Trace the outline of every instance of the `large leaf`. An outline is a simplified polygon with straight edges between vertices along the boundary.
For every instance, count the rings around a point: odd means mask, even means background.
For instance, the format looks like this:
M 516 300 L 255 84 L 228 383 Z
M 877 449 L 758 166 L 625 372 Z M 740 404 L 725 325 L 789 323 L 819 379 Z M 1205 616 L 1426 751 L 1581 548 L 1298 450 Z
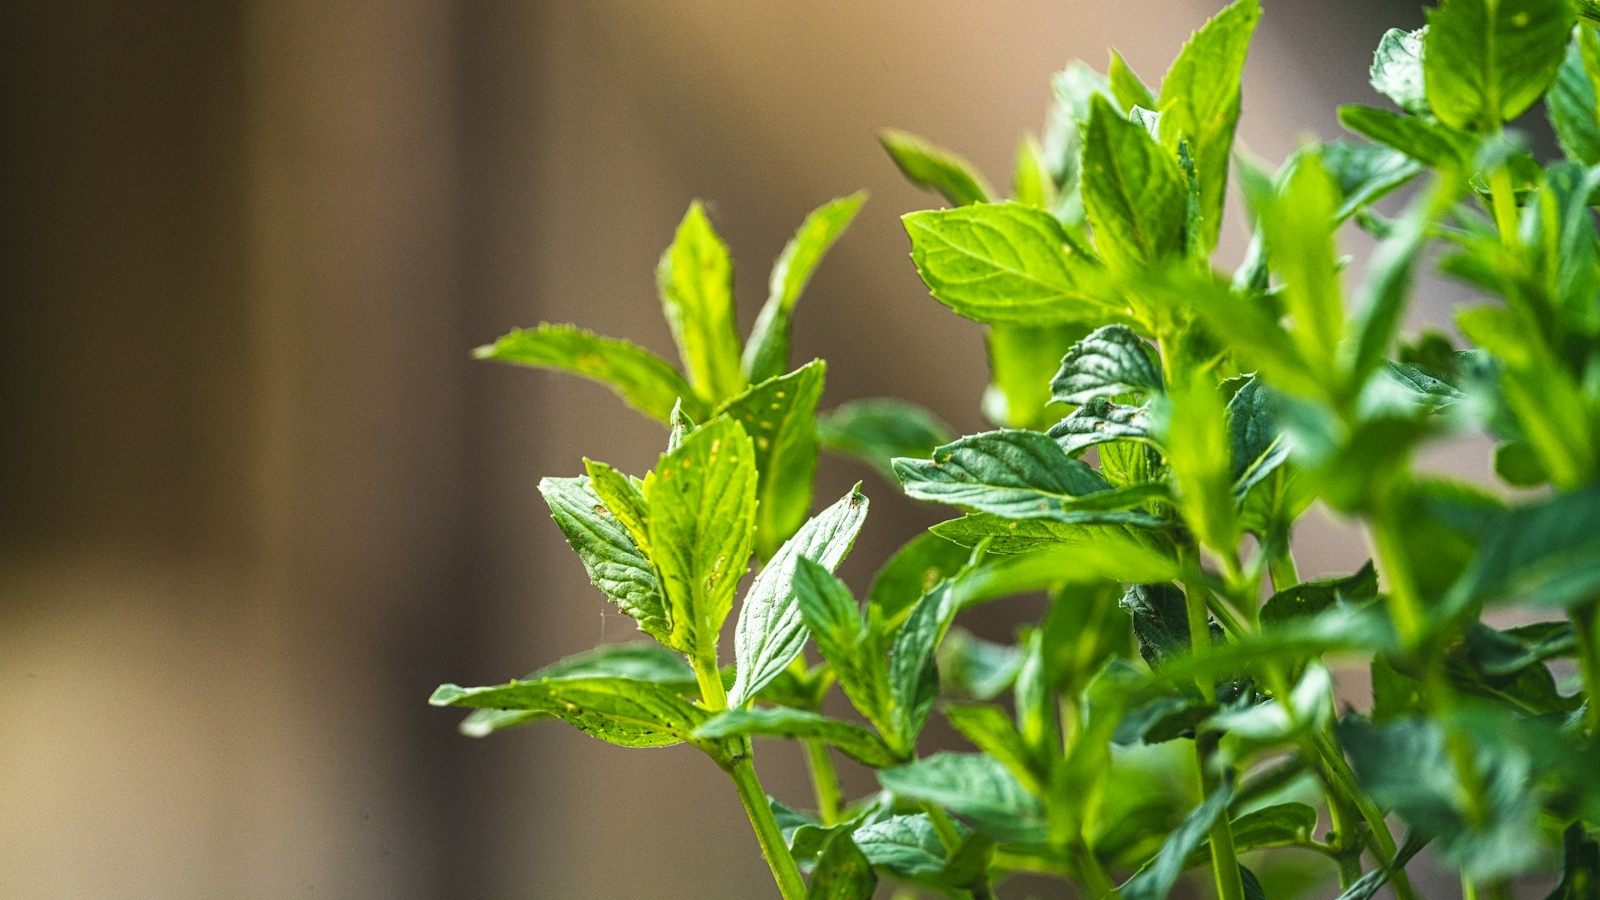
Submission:
M 1072 346 L 1061 360 L 1059 370 L 1050 383 L 1053 397 L 1058 402 L 1080 405 L 1099 398 L 1110 398 L 1127 393 L 1150 394 L 1161 390 L 1163 381 L 1151 347 L 1131 329 L 1117 324 L 1097 329 Z
M 1452 590 L 1449 602 L 1454 609 L 1472 603 L 1520 602 L 1538 606 L 1576 606 L 1600 598 L 1600 485 L 1560 495 L 1506 511 L 1497 518 L 1479 542 L 1479 550 L 1467 572 Z
M 630 405 L 655 419 L 666 422 L 676 402 L 681 398 L 690 405 L 689 411 L 698 418 L 703 416 L 707 408 L 678 370 L 665 360 L 632 342 L 602 337 L 571 325 L 542 324 L 532 329 L 518 329 L 474 351 L 474 357 L 531 366 L 568 371 L 592 379 L 609 387 Z
M 619 677 L 565 677 L 526 681 L 514 681 L 500 686 L 465 688 L 449 684 L 440 686 L 428 701 L 433 705 L 506 710 L 521 710 L 552 715 L 601 740 L 626 747 L 660 747 L 687 741 L 712 753 L 716 749 L 693 733 L 711 714 L 685 700 L 672 688 L 652 682 Z
M 744 600 L 735 634 L 737 675 L 729 697 L 730 706 L 741 706 L 782 673 L 802 651 L 807 635 L 795 593 L 794 578 L 799 559 L 806 558 L 819 563 L 831 572 L 846 557 L 868 513 L 868 499 L 858 491 L 858 487 L 808 522 L 776 552 L 753 581 Z
M 1600 95 L 1595 82 L 1600 76 L 1600 39 L 1593 28 L 1585 25 L 1578 28 L 1578 39 L 1570 46 L 1546 97 L 1546 106 L 1550 122 L 1562 148 L 1569 157 L 1591 167 L 1600 162 Z
M 900 796 L 936 804 L 970 821 L 978 831 L 990 834 L 1002 840 L 1027 841 L 1040 839 L 1044 827 L 1042 806 L 998 761 L 981 754 L 938 753 L 907 765 L 879 771 L 878 778 L 884 788 Z
M 1174 152 L 1185 143 L 1195 166 L 1199 192 L 1199 234 L 1192 237 L 1197 247 L 1207 256 L 1215 247 L 1221 224 L 1234 132 L 1239 117 L 1241 78 L 1251 36 L 1261 14 L 1257 0 L 1236 0 L 1193 34 L 1167 72 L 1160 89 L 1161 142 Z
M 1105 98 L 1095 96 L 1084 134 L 1082 195 L 1089 222 L 1093 228 L 1096 248 L 1108 261 L 1133 267 L 1183 255 L 1184 230 L 1189 190 L 1175 160 L 1144 127 L 1123 117 Z
M 1423 63 L 1427 100 L 1434 114 L 1444 123 L 1462 130 L 1490 132 L 1527 110 L 1546 91 L 1562 62 L 1575 17 L 1569 0 L 1443 0 L 1439 7 L 1428 10 L 1428 27 L 1423 43 Z
M 833 746 L 864 765 L 881 768 L 903 762 L 905 758 L 894 755 L 877 735 L 858 725 L 827 717 L 810 711 L 780 707 L 771 709 L 733 709 L 719 713 L 697 728 L 696 735 L 707 740 L 736 736 L 772 737 L 821 741 Z
M 903 879 L 936 876 L 943 872 L 947 861 L 947 853 L 934 826 L 926 814 L 892 816 L 884 820 L 863 825 L 855 831 L 853 836 L 864 854 L 873 864 L 887 869 Z
M 769 296 L 756 321 L 744 350 L 742 364 L 746 379 L 751 383 L 758 384 L 788 371 L 790 362 L 791 330 L 793 309 L 822 258 L 851 222 L 865 200 L 865 193 L 859 192 L 824 205 L 810 214 L 787 244 L 774 264 L 769 281 Z
M 682 655 L 654 642 L 629 642 L 603 645 L 559 661 L 527 676 L 523 681 L 559 678 L 596 678 L 619 677 L 656 683 L 680 693 L 694 693 L 698 687 L 695 675 Z M 470 737 L 483 737 L 506 728 L 554 717 L 553 713 L 540 710 L 476 709 L 459 724 L 460 733 Z
M 674 628 L 673 613 L 665 601 L 655 569 L 630 534 L 622 518 L 613 514 L 592 488 L 589 477 L 567 478 L 546 478 L 540 481 L 539 488 L 557 524 L 582 561 L 592 583 L 638 623 L 640 630 L 676 649 L 687 651 L 691 647 Z
M 692 204 L 679 226 L 672 246 L 663 254 L 656 274 L 664 312 L 697 395 L 708 406 L 740 392 L 746 384 L 741 365 L 732 288 L 732 268 L 727 248 L 715 231 L 698 201 Z
M 747 567 L 753 544 L 757 495 L 757 477 L 754 446 L 739 422 L 728 418 L 716 418 L 687 435 L 675 449 L 662 456 L 657 468 L 646 477 L 643 489 L 649 512 L 648 526 L 655 565 L 664 586 L 672 627 L 673 645 L 703 659 L 713 659 L 719 630 L 731 609 L 737 586 Z
M 905 177 L 919 187 L 939 193 L 957 207 L 988 202 L 994 193 L 970 162 L 964 158 L 914 135 L 894 129 L 885 129 L 879 132 L 879 141 Z
M 1016 204 L 983 204 L 955 209 L 914 212 L 902 218 L 912 242 L 912 258 L 934 298 L 961 315 L 981 322 L 1042 325 L 1074 322 L 1098 324 L 1127 319 L 1120 302 L 1103 298 L 1102 268 L 1087 252 L 1073 244 L 1059 221 L 1046 211 Z
M 1332 180 L 1315 149 L 1297 152 L 1286 175 L 1272 192 L 1250 178 L 1243 181 L 1264 235 L 1271 267 L 1282 279 L 1287 310 L 1292 320 L 1291 334 L 1301 355 L 1317 369 L 1329 371 L 1342 334 L 1344 315 L 1333 236 L 1340 199 L 1338 185 Z
M 819 416 L 816 424 L 823 448 L 868 462 L 889 478 L 893 477 L 891 459 L 898 457 L 928 458 L 937 446 L 950 442 L 955 436 L 953 429 L 925 408 L 895 398 L 875 398 L 848 402 Z
M 814 415 L 823 390 L 826 366 L 821 360 L 814 360 L 791 373 L 764 381 L 725 403 L 717 412 L 739 421 L 753 442 L 757 474 L 756 553 L 766 559 L 803 523 L 810 504 L 816 466 L 818 441 Z

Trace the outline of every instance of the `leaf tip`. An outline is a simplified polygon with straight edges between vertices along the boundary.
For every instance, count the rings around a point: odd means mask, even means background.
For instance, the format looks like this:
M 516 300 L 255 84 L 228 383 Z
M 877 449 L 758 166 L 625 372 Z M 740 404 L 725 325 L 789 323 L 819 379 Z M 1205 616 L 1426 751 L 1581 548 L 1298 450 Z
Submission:
M 430 697 L 428 702 L 431 706 L 442 707 L 451 705 L 460 698 L 466 695 L 467 691 L 458 685 L 446 683 L 439 686 Z

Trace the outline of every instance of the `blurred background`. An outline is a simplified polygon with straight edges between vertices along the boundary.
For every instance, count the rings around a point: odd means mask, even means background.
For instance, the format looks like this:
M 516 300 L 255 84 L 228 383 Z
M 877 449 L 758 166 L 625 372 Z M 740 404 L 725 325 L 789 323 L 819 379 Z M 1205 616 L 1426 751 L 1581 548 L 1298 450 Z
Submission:
M 891 393 L 931 406 L 964 433 L 976 430 L 984 376 L 980 330 L 931 302 L 910 265 L 898 215 L 936 202 L 904 185 L 874 140 L 878 127 L 899 126 L 962 152 L 1005 185 L 1017 136 L 1042 124 L 1050 74 L 1077 56 L 1102 69 L 1111 44 L 1152 84 L 1216 0 L 922 0 L 475 2 L 11 0 L 0 8 L 0 897 L 17 898 L 742 898 L 774 895 L 753 838 L 723 775 L 692 750 L 622 751 L 553 725 L 473 741 L 456 735 L 457 714 L 425 706 L 434 685 L 496 683 L 635 629 L 592 589 L 532 489 L 539 476 L 578 474 L 584 454 L 641 473 L 662 449 L 663 433 L 601 388 L 561 376 L 471 362 L 468 351 L 515 326 L 566 320 L 672 353 L 654 291 L 654 263 L 691 198 L 704 198 L 733 251 L 744 327 L 764 297 L 767 267 L 807 211 L 836 196 L 868 188 L 869 205 L 820 270 L 799 310 L 795 357 L 830 360 L 825 405 Z M 1415 0 L 1270 1 L 1246 76 L 1243 144 L 1276 163 L 1306 134 L 1336 135 L 1335 103 L 1375 101 L 1365 71 L 1384 28 L 1422 23 Z M 913 506 L 863 468 L 829 459 L 818 490 L 826 500 L 865 477 L 875 514 L 844 575 L 859 589 L 895 545 L 943 515 Z M 759 764 L 774 794 L 804 799 L 798 759 L 764 745 Z M 1303 541 L 1310 576 L 1360 562 L 1360 547 L 1330 538 Z

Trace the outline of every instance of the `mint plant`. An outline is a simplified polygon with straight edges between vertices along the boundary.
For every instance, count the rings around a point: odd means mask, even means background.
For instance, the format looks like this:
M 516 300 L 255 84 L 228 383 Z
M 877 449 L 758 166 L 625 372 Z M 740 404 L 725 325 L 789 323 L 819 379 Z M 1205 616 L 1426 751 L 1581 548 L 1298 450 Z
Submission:
M 1340 121 L 1359 139 L 1307 144 L 1274 170 L 1234 152 L 1242 70 L 1260 7 L 1237 0 L 1196 31 L 1154 89 L 1113 52 L 1107 75 L 1077 63 L 1059 75 L 1044 138 L 1022 140 L 1008 201 L 959 155 L 899 131 L 881 137 L 900 170 L 951 205 L 904 216 L 914 263 L 936 301 L 987 329 L 992 381 L 983 406 L 998 430 L 956 438 L 926 410 L 886 399 L 819 413 L 824 363 L 790 368 L 790 325 L 802 287 L 863 200 L 848 196 L 812 213 L 774 265 L 769 299 L 744 342 L 736 329 L 727 251 L 696 204 L 658 270 L 662 300 L 684 369 L 626 342 L 552 324 L 507 335 L 479 355 L 595 377 L 668 429 L 660 462 L 640 479 L 587 459 L 583 476 L 545 479 L 539 489 L 594 584 L 653 641 L 605 645 L 497 687 L 440 687 L 433 703 L 474 708 L 461 727 L 472 736 L 551 717 L 622 746 L 692 745 L 730 776 L 783 898 L 870 898 L 882 879 L 911 895 L 994 898 L 1018 872 L 1062 879 L 1084 897 L 1159 900 L 1192 869 L 1223 900 L 1299 896 L 1296 886 L 1337 879 L 1339 900 L 1421 897 L 1406 868 L 1425 847 L 1469 897 L 1511 898 L 1514 880 L 1553 900 L 1600 897 L 1600 709 L 1589 701 L 1600 674 L 1600 260 L 1593 211 L 1600 198 L 1600 5 L 1590 0 L 1443 0 L 1418 32 L 1390 31 L 1373 57 L 1372 85 L 1389 103 L 1341 108 Z M 959 511 L 886 561 L 862 600 L 833 573 L 864 526 L 868 503 L 859 486 L 808 518 L 820 448 L 869 459 L 912 497 Z M 1298 519 L 1317 503 L 1366 533 L 1374 559 L 1343 576 L 1301 582 L 1291 542 Z M 1399 334 L 1418 270 L 1432 262 L 1479 297 L 1453 319 L 1460 336 Z M 1518 495 L 1418 470 L 1414 460 L 1427 443 L 1478 433 L 1494 439 L 1493 472 Z M 766 796 L 754 770 L 754 737 L 802 742 L 816 796 L 789 804 Z M 966 608 L 1031 591 L 1047 595 L 1044 614 L 1005 645 L 980 640 L 955 625 Z M 1214 261 L 1232 174 L 1253 236 L 1243 264 L 1224 274 Z M 1542 101 L 1562 157 L 1540 161 L 1510 124 Z M 936 712 L 971 744 L 971 751 L 924 753 L 920 736 Z M 841 756 L 875 770 L 880 792 L 847 799 L 835 772 Z M 1336 249 L 1347 224 L 1379 239 L 1358 275 Z M 721 637 L 752 559 L 757 570 L 740 601 L 730 666 Z M 1365 696 L 1335 686 L 1358 668 L 1371 676 Z

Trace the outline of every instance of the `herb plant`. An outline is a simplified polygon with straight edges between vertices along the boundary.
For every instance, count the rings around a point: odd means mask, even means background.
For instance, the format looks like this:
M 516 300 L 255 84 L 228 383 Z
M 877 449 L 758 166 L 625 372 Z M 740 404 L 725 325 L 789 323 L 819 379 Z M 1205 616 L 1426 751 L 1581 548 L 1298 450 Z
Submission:
M 461 727 L 472 736 L 551 717 L 624 747 L 694 746 L 730 775 L 783 898 L 869 898 L 882 878 L 913 894 L 989 899 L 1017 872 L 1059 877 L 1086 898 L 1161 899 L 1193 868 L 1226 900 L 1269 896 L 1255 870 L 1337 877 L 1340 900 L 1365 900 L 1387 883 L 1400 900 L 1418 898 L 1405 867 L 1425 846 L 1470 897 L 1510 898 L 1514 878 L 1554 900 L 1600 897 L 1600 708 L 1588 702 L 1600 671 L 1600 263 L 1593 209 L 1600 199 L 1600 5 L 1590 0 L 1443 0 L 1419 32 L 1390 31 L 1375 53 L 1371 83 L 1392 105 L 1343 107 L 1339 119 L 1358 139 L 1305 145 L 1274 171 L 1234 154 L 1242 68 L 1260 11 L 1256 0 L 1236 0 L 1191 37 L 1155 90 L 1113 52 L 1106 76 L 1078 63 L 1055 78 L 1055 106 L 1042 139 L 1021 142 L 1009 201 L 959 156 L 899 131 L 881 137 L 896 165 L 951 206 L 905 216 L 914 262 L 935 300 L 986 327 L 992 375 L 984 411 L 1001 429 L 954 439 L 928 412 L 896 401 L 863 401 L 819 415 L 824 363 L 790 368 L 790 324 L 802 287 L 863 201 L 849 196 L 813 212 L 773 266 L 770 296 L 746 341 L 736 331 L 728 253 L 698 205 L 691 207 L 659 269 L 660 292 L 684 370 L 632 344 L 553 324 L 508 334 L 479 355 L 594 377 L 667 427 L 666 452 L 642 480 L 591 460 L 582 476 L 544 479 L 540 492 L 595 583 L 653 641 L 605 645 L 498 687 L 440 687 L 432 703 L 474 708 Z M 849 551 L 869 508 L 858 488 L 808 517 L 819 446 L 871 460 L 915 498 L 961 510 L 890 558 L 862 601 L 832 572 Z M 1374 560 L 1343 577 L 1301 582 L 1290 541 L 1298 518 L 1317 502 L 1365 531 Z M 1442 334 L 1398 335 L 1415 277 L 1432 263 L 1481 297 L 1454 316 L 1463 345 Z M 1493 471 L 1517 496 L 1417 470 L 1413 459 L 1427 442 L 1477 433 L 1494 439 Z M 802 741 L 816 797 L 794 807 L 765 796 L 752 763 L 754 737 Z M 952 627 L 967 607 L 1042 590 L 1047 611 L 1006 646 Z M 1231 169 L 1254 234 L 1244 263 L 1228 274 L 1213 266 Z M 1543 101 L 1563 155 L 1541 162 L 1508 124 Z M 880 793 L 841 797 L 835 753 L 876 770 Z M 974 748 L 922 755 L 918 737 L 937 712 Z M 1339 257 L 1336 237 L 1347 222 L 1380 241 L 1360 268 Z M 719 638 L 753 558 L 728 665 Z M 1370 669 L 1371 694 L 1335 693 L 1336 674 Z M 846 719 L 821 712 L 836 684 L 855 713 Z

